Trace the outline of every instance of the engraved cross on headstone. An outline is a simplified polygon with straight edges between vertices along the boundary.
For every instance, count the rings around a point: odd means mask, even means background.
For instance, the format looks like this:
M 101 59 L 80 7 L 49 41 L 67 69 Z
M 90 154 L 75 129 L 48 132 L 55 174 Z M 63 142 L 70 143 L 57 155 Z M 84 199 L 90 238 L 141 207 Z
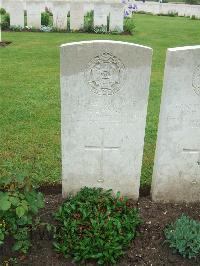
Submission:
M 200 150 L 196 149 L 185 149 L 184 147 L 183 151 L 187 153 L 196 154 L 198 154 L 199 156 L 198 161 L 197 159 L 197 164 L 200 166 Z
M 101 152 L 100 161 L 100 179 L 99 177 L 98 182 L 104 182 L 104 152 L 108 150 L 118 150 L 121 148 L 118 146 L 105 146 L 104 142 L 105 134 L 105 130 L 104 128 L 100 128 L 101 130 L 101 145 L 99 146 L 95 146 L 91 145 L 85 146 L 85 150 L 94 151 L 99 151 Z

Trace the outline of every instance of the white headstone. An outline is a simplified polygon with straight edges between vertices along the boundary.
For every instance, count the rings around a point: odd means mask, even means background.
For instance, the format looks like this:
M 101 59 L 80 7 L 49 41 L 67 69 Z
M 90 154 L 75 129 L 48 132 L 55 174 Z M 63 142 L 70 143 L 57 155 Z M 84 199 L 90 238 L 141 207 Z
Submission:
M 52 2 L 53 8 L 52 6 L 53 20 L 53 25 L 55 28 L 62 29 L 67 29 L 67 15 L 70 9 L 70 4 L 68 2 L 64 1 L 54 1 Z
M 105 3 L 95 3 L 94 6 L 94 27 L 99 26 L 107 26 L 107 18 L 109 14 L 110 10 L 110 5 Z
M 158 135 L 152 187 L 152 196 L 155 201 L 177 202 L 188 201 L 186 202 L 200 201 L 200 46 L 194 46 L 192 47 L 187 47 L 168 49 L 165 68 L 164 85 L 162 97 Z
M 94 2 L 87 1 L 89 2 L 84 2 L 84 14 L 88 14 L 86 13 L 94 10 Z
M 152 49 L 147 47 L 128 43 L 109 41 L 89 41 L 83 42 L 66 44 L 61 46 L 61 87 L 62 141 L 62 164 L 63 186 L 63 196 L 77 192 L 82 186 L 95 187 L 102 187 L 106 189 L 111 188 L 114 192 L 121 191 L 122 195 L 126 195 L 135 199 L 138 199 L 143 150 L 148 96 L 152 54 Z
M 41 27 L 41 14 L 44 10 L 45 12 L 45 2 L 41 1 L 28 1 L 26 2 L 27 14 L 27 26 L 35 28 L 37 28 L 37 29 Z
M 109 30 L 111 31 L 118 30 L 116 31 L 121 31 L 121 32 L 123 31 L 124 15 L 124 5 L 122 4 L 112 4 L 110 10 L 110 26 Z
M 83 3 L 79 2 L 71 2 L 70 7 L 70 29 L 73 30 L 79 30 L 83 28 L 84 26 L 84 7 Z
M 22 26 L 20 27 L 24 28 L 24 5 L 23 1 L 17 0 L 19 1 L 14 0 L 10 0 L 6 2 L 7 8 L 8 13 L 9 11 L 10 17 L 10 26 Z

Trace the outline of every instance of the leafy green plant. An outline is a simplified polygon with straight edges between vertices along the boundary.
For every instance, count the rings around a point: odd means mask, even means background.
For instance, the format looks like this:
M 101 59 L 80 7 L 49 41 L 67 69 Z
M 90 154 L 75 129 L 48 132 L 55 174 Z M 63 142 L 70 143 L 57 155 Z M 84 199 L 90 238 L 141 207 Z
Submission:
M 2 11 L 0 11 L 4 13 L 1 13 L 2 14 L 1 17 L 1 29 L 4 30 L 5 30 L 9 29 L 10 23 L 10 15 L 7 13 L 5 13 Z
M 43 12 L 41 15 L 41 25 L 44 26 L 49 26 L 50 24 L 50 13 L 48 12 Z
M 172 11 L 167 12 L 169 13 L 160 13 L 156 15 L 160 16 L 163 16 L 176 17 L 178 16 L 178 12 L 172 10 Z
M 126 19 L 125 17 L 124 26 L 124 32 L 126 32 L 130 34 L 133 34 L 135 27 L 135 23 L 133 17 L 129 18 L 128 16 Z
M 61 32 L 59 33 L 64 32 L 70 32 L 68 30 L 64 29 L 60 29 L 56 27 L 51 27 L 51 32 Z
M 102 25 L 100 26 L 95 26 L 94 28 L 94 32 L 97 34 L 106 34 L 107 32 L 107 26 L 106 25 Z
M 178 16 L 178 12 L 174 11 L 169 11 L 167 15 L 171 17 L 175 17 Z
M 20 31 L 23 31 L 23 27 L 19 26 L 10 26 L 10 30 L 13 31 L 18 31 L 16 32 Z
M 94 12 L 92 11 L 88 12 L 87 12 L 86 16 L 84 18 L 84 31 L 87 32 L 93 32 L 94 30 Z
M 126 198 L 120 197 L 119 193 L 115 196 L 112 195 L 112 190 L 105 191 L 101 188 L 89 188 L 85 187 L 74 196 L 69 197 L 66 202 L 62 205 L 56 213 L 55 218 L 57 222 L 55 234 L 54 238 L 55 238 L 54 244 L 55 250 L 61 253 L 66 257 L 70 256 L 74 257 L 75 261 L 84 261 L 90 259 L 97 260 L 98 264 L 112 263 L 116 263 L 117 259 L 123 254 L 123 251 L 136 236 L 136 230 L 141 221 L 137 209 L 131 207 Z
M 7 236 L 13 237 L 14 241 L 13 251 L 20 251 L 26 253 L 31 244 L 29 239 L 30 235 L 29 234 L 31 230 L 36 224 L 36 220 L 33 217 L 38 213 L 39 209 L 44 207 L 44 202 L 43 195 L 35 190 L 32 184 L 30 179 L 24 175 L 17 175 L 13 177 L 8 177 L 0 178 L 0 245 L 3 245 Z
M 196 0 L 185 0 L 186 5 L 187 4 L 189 4 L 193 5 L 198 4 L 198 1 Z
M 0 15 L 2 15 L 6 14 L 6 10 L 4 8 L 0 8 Z
M 169 246 L 180 253 L 183 257 L 187 257 L 190 259 L 197 256 L 200 252 L 200 222 L 192 219 L 185 215 L 182 215 L 182 216 L 173 223 L 172 223 L 165 228 L 164 233 L 166 238 L 166 242 L 169 243 Z
M 118 27 L 114 28 L 111 32 L 110 30 L 110 34 L 117 35 L 122 33 L 121 29 Z
M 200 18 L 199 18 L 194 15 L 193 15 L 189 18 L 192 20 L 199 20 Z

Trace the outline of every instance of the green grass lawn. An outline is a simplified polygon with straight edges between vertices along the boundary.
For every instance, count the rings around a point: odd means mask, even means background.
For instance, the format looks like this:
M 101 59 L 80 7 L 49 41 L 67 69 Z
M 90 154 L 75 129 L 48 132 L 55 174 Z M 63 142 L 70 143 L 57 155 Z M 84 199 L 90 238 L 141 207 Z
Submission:
M 13 43 L 7 47 L 0 49 L 0 165 L 0 176 L 11 175 L 21 173 L 25 173 L 40 183 L 49 182 L 59 182 L 61 178 L 60 132 L 60 99 L 59 76 L 59 46 L 64 43 L 75 41 L 98 39 L 110 39 L 131 42 L 149 46 L 154 49 L 149 103 L 142 174 L 142 185 L 146 184 L 150 184 L 151 180 L 156 138 L 163 73 L 166 50 L 169 47 L 200 44 L 200 21 L 186 18 L 162 17 L 146 15 L 136 15 L 135 19 L 136 27 L 136 32 L 134 36 L 129 36 L 59 33 L 27 33 L 5 32 L 2 34 L 4 40 L 12 41 Z

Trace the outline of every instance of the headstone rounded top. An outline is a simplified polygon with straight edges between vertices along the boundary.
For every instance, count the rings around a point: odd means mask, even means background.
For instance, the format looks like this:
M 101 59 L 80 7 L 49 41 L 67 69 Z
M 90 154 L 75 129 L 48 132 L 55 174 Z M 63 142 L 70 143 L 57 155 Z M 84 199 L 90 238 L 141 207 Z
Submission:
M 104 40 L 92 40 L 90 41 L 84 41 L 74 42 L 66 43 L 61 45 L 60 48 L 64 48 L 64 47 L 76 45 L 76 46 L 79 45 L 84 45 L 89 44 L 87 45 L 96 44 L 112 44 L 117 45 L 115 44 L 132 46 L 139 48 L 146 49 L 152 51 L 152 47 L 151 49 L 150 47 L 137 44 L 133 43 L 126 42 L 120 41 Z
M 185 46 L 181 47 L 169 48 L 166 50 L 169 52 L 184 51 L 186 51 L 200 49 L 200 45 L 196 45 L 194 46 Z

